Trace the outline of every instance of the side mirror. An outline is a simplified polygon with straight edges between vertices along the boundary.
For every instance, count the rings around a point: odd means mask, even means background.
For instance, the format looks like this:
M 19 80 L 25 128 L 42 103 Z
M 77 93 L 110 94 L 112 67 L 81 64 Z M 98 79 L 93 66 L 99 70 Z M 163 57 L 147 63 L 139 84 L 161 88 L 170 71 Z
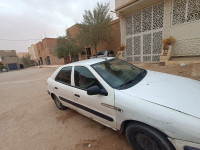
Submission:
M 108 95 L 107 91 L 103 88 L 102 90 L 99 86 L 93 86 L 87 89 L 87 94 L 90 95 L 98 95 L 98 94 L 106 96 Z

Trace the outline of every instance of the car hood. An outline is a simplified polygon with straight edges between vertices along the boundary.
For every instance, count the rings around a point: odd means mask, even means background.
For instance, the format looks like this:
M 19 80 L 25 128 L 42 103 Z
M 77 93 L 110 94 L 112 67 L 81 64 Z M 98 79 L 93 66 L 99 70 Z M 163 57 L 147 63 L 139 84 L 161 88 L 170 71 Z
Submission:
M 187 78 L 168 74 L 157 72 L 151 71 L 147 71 L 147 74 L 144 79 L 134 86 L 124 90 L 119 90 L 122 92 L 131 96 L 139 98 L 143 100 L 163 106 L 186 114 L 197 118 L 200 118 L 200 82 L 196 80 L 194 80 Z

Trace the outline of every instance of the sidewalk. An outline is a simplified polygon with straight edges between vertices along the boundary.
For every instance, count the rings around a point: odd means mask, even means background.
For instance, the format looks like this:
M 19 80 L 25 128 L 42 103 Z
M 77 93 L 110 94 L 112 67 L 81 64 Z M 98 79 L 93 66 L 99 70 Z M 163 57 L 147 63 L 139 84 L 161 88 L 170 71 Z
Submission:
M 57 68 L 63 65 L 41 65 L 39 66 L 32 66 L 35 68 Z

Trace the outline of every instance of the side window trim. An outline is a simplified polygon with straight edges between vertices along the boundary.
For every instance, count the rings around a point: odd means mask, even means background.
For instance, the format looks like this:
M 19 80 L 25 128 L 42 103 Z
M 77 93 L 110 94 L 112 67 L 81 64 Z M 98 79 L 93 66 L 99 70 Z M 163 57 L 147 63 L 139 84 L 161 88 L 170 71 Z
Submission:
M 72 66 L 71 75 L 71 86 L 74 87 L 75 87 L 74 74 L 74 70 L 75 66 Z

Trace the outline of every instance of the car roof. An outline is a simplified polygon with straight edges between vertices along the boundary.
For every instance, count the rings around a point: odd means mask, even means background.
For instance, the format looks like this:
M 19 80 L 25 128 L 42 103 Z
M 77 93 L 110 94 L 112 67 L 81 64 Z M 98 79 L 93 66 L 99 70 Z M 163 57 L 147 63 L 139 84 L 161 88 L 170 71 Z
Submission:
M 65 65 L 63 66 L 68 66 L 71 65 L 69 66 L 73 65 L 71 66 L 78 65 L 90 65 L 94 64 L 108 60 L 115 58 L 116 57 L 103 57 L 99 58 L 93 58 L 85 60 L 83 60 L 71 63 Z

